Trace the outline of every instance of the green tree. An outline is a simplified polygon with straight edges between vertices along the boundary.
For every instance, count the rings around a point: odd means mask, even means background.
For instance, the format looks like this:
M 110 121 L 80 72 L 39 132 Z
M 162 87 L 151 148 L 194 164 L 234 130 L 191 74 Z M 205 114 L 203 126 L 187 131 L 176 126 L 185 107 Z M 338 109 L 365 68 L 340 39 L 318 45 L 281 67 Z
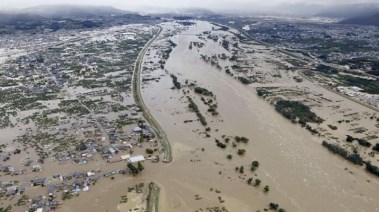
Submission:
M 255 186 L 259 186 L 261 182 L 261 180 L 260 179 L 256 179 L 255 182 Z
M 273 210 L 277 210 L 279 206 L 278 204 L 271 202 L 269 205 L 270 209 Z
M 251 185 L 253 178 L 249 178 L 247 181 L 248 184 Z
M 139 169 L 135 167 L 132 163 L 128 163 L 127 167 L 128 167 L 133 175 L 135 175 L 139 173 Z
M 244 167 L 242 166 L 240 166 L 239 171 L 241 174 L 244 173 Z
M 237 154 L 240 155 L 244 155 L 246 151 L 245 149 L 238 149 Z
M 138 169 L 138 170 L 140 173 L 143 169 L 144 171 L 144 168 L 141 162 L 139 162 L 137 163 Z

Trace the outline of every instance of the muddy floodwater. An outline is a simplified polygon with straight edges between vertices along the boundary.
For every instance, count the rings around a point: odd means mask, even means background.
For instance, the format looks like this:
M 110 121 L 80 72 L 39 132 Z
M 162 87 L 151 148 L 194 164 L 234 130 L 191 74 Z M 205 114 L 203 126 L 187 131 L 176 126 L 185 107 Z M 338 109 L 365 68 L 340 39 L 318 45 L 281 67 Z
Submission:
M 230 211 L 245 211 L 250 212 L 267 208 L 270 202 L 275 202 L 288 211 L 379 211 L 379 183 L 378 178 L 363 171 L 362 167 L 358 167 L 330 153 L 320 145 L 322 140 L 297 125 L 292 124 L 275 111 L 274 107 L 256 95 L 255 90 L 242 84 L 233 78 L 203 62 L 198 53 L 188 48 L 191 42 L 199 41 L 197 34 L 212 29 L 212 25 L 206 22 L 200 22 L 172 38 L 177 45 L 170 55 L 165 67 L 169 73 L 173 73 L 183 82 L 187 80 L 194 81 L 212 91 L 217 98 L 219 117 L 207 117 L 211 138 L 207 138 L 195 130 L 203 128 L 199 122 L 183 123 L 189 119 L 196 119 L 196 115 L 187 109 L 187 103 L 181 91 L 171 89 L 172 81 L 169 74 L 159 70 L 154 73 L 161 76 L 161 80 L 143 87 L 142 94 L 146 104 L 150 111 L 166 132 L 171 143 L 174 158 L 172 163 L 160 165 L 146 164 L 147 171 L 140 177 L 150 179 L 158 184 L 161 188 L 159 203 L 159 211 L 194 211 L 211 207 L 224 207 Z M 223 150 L 215 145 L 214 138 L 224 135 L 239 135 L 248 137 L 251 141 L 242 147 L 247 150 L 245 156 L 238 156 L 235 149 L 230 148 Z M 252 160 L 259 160 L 260 168 L 254 174 L 248 170 L 241 176 L 234 168 L 242 165 L 248 167 Z M 220 46 L 208 44 L 203 51 L 215 54 L 224 51 Z M 262 179 L 262 183 L 259 188 L 247 185 L 246 179 L 250 177 Z M 270 185 L 270 193 L 262 193 L 263 185 Z M 227 160 L 227 154 L 233 154 L 233 160 Z

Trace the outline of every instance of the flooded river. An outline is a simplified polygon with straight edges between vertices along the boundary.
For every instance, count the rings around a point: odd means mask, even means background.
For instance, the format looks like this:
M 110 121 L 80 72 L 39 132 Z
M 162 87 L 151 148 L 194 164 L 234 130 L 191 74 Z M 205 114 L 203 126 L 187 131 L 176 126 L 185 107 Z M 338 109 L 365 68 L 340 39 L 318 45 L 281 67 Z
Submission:
M 207 116 L 212 138 L 197 134 L 196 129 L 202 129 L 200 123 L 196 122 L 184 124 L 184 120 L 195 119 L 195 114 L 188 111 L 182 92 L 172 89 L 172 80 L 167 73 L 159 82 L 143 87 L 142 94 L 146 104 L 150 111 L 166 132 L 171 143 L 174 159 L 172 163 L 159 166 L 146 164 L 148 171 L 143 176 L 157 183 L 162 189 L 160 196 L 160 211 L 193 211 L 210 207 L 224 207 L 230 211 L 249 211 L 263 210 L 272 201 L 288 211 L 379 211 L 379 182 L 377 177 L 369 174 L 348 162 L 330 153 L 320 145 L 321 140 L 299 126 L 292 124 L 276 112 L 273 106 L 258 97 L 254 90 L 203 62 L 198 52 L 189 49 L 190 42 L 200 41 L 196 35 L 212 28 L 209 23 L 201 22 L 171 39 L 177 44 L 166 64 L 167 72 L 176 74 L 179 80 L 189 80 L 194 81 L 208 88 L 216 95 L 220 117 L 214 118 Z M 238 135 L 250 138 L 250 142 L 241 147 L 247 150 L 245 156 L 238 156 L 234 148 L 220 149 L 215 145 L 214 138 L 223 135 Z M 242 166 L 249 167 L 252 160 L 258 160 L 261 165 L 254 174 L 248 170 L 242 175 L 235 171 L 235 167 Z M 219 46 L 208 42 L 202 51 L 217 54 L 226 51 Z M 262 179 L 260 187 L 248 186 L 245 180 L 250 177 Z M 270 185 L 270 192 L 266 194 L 262 190 L 264 185 Z M 233 161 L 226 160 L 226 154 L 233 154 Z

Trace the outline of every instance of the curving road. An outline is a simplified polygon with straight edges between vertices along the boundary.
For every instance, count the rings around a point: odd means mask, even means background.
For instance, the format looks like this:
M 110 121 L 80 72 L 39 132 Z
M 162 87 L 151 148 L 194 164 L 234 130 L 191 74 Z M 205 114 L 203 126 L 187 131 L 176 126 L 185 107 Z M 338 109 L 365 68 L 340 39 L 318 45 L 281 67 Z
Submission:
M 155 41 L 162 31 L 162 27 L 158 26 L 159 30 L 155 36 L 150 40 L 140 52 L 136 61 L 135 67 L 132 80 L 132 85 L 133 95 L 135 102 L 141 109 L 144 117 L 154 131 L 161 143 L 164 149 L 164 157 L 163 162 L 171 162 L 172 158 L 171 146 L 168 139 L 166 134 L 159 124 L 151 114 L 149 110 L 146 106 L 143 100 L 141 93 L 141 76 L 143 59 L 148 49 L 154 41 Z

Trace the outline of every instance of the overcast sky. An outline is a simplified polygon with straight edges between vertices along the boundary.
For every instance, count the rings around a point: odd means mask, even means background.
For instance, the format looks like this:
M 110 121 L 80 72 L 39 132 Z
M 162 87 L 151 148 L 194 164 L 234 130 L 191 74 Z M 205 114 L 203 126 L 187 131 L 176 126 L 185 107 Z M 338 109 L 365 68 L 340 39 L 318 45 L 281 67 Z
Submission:
M 155 7 L 170 8 L 195 7 L 199 7 L 212 9 L 216 9 L 216 10 L 224 8 L 231 9 L 238 9 L 238 7 L 243 8 L 247 6 L 270 6 L 283 3 L 297 3 L 320 4 L 330 4 L 331 1 L 335 4 L 344 3 L 365 3 L 369 2 L 378 3 L 379 0 L 269 0 L 265 1 L 261 0 L 0 0 L 0 9 L 17 8 L 21 8 L 39 5 L 44 4 L 71 4 L 102 5 L 109 5 L 114 6 L 121 9 L 134 9 L 149 6 Z M 268 3 L 261 3 L 263 2 L 270 2 Z

